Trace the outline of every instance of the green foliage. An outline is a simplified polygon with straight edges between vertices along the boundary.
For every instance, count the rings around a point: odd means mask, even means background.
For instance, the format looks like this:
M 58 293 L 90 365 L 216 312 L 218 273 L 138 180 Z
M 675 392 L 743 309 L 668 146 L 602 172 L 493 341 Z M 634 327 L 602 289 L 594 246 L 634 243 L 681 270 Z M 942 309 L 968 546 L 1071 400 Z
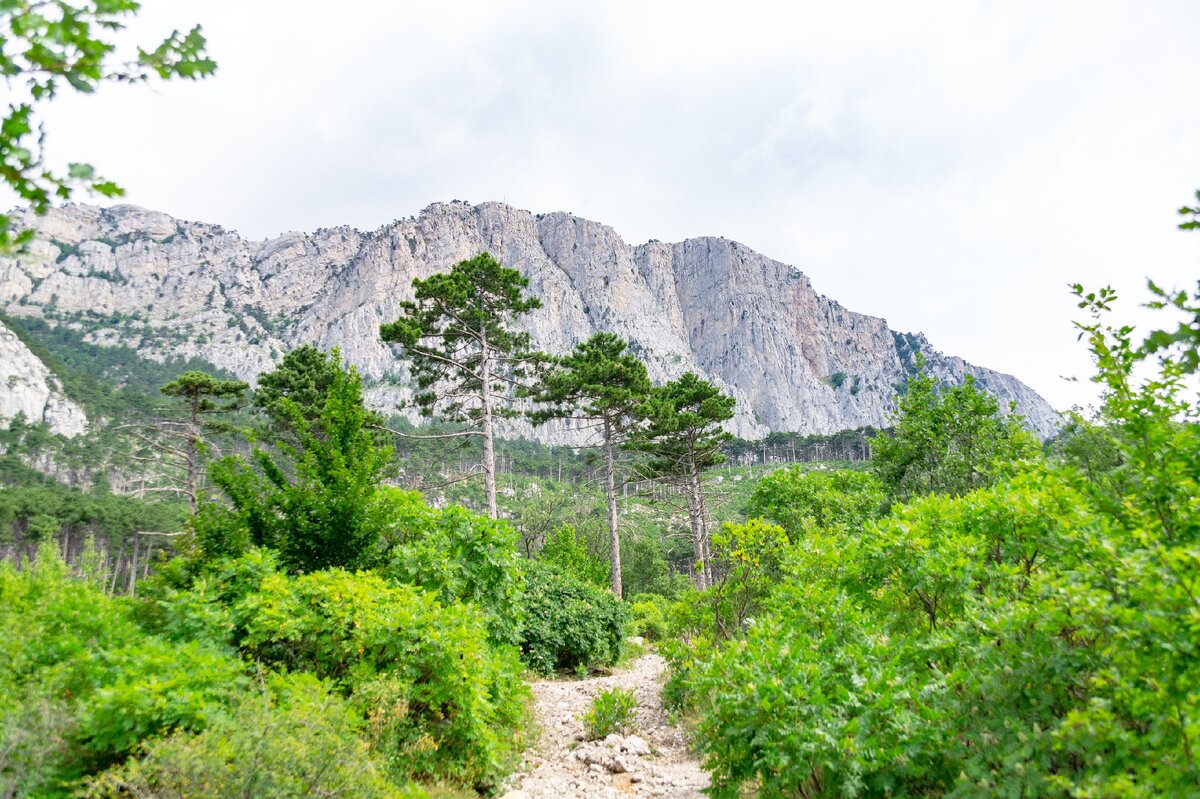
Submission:
M 363 717 L 311 675 L 268 675 L 260 692 L 238 705 L 230 714 L 219 717 L 201 733 L 178 732 L 148 744 L 136 758 L 86 781 L 82 796 L 92 799 L 113 799 L 132 796 L 227 797 L 248 795 L 265 799 L 304 799 L 311 796 L 380 799 L 415 799 L 425 794 L 414 788 L 401 789 L 390 782 L 377 758 L 363 738 Z
M 449 272 L 413 281 L 415 300 L 402 302 L 402 317 L 380 328 L 383 341 L 401 345 L 410 360 L 417 390 L 413 401 L 423 414 L 475 424 L 482 422 L 482 407 L 467 397 L 480 395 L 485 390 L 511 393 L 498 384 L 513 373 L 513 361 L 529 354 L 529 335 L 512 329 L 513 319 L 542 306 L 539 299 L 523 294 L 529 283 L 517 270 L 506 268 L 487 253 L 459 263 Z
M 339 350 L 325 353 L 310 345 L 303 345 L 287 353 L 277 368 L 259 376 L 253 398 L 253 405 L 260 409 L 277 425 L 285 429 L 291 428 L 296 412 L 311 425 L 319 422 L 330 393 L 343 371 Z M 371 418 L 374 423 L 381 421 L 376 415 Z
M 1095 317 L 1081 327 L 1090 344 L 1105 392 L 1102 416 L 1095 425 L 1077 424 L 1055 444 L 1059 457 L 1049 464 L 1000 462 L 1007 478 L 959 496 L 932 494 L 895 507 L 889 516 L 863 527 L 814 525 L 784 553 L 781 577 L 744 635 L 713 648 L 703 635 L 662 646 L 674 667 L 667 697 L 699 713 L 697 735 L 716 797 L 738 797 L 751 787 L 762 795 L 821 797 L 898 796 L 1180 797 L 1194 795 L 1200 772 L 1194 753 L 1200 730 L 1200 617 L 1195 592 L 1200 524 L 1200 423 L 1187 379 L 1193 343 L 1180 338 L 1156 350 L 1134 341 L 1131 329 L 1101 323 L 1115 296 L 1107 289 L 1087 296 L 1080 290 L 1080 301 Z
M 804 792 L 811 796 L 914 795 L 995 795 L 999 780 L 1015 786 L 1013 767 L 1018 761 L 1026 772 L 1017 789 L 1036 794 L 1054 757 L 1049 731 L 1065 704 L 1087 681 L 1080 673 L 1091 655 L 1064 631 L 1067 615 L 1041 603 L 1058 595 L 1044 580 L 1044 565 L 1058 562 L 1069 548 L 1054 539 L 1064 530 L 1085 530 L 1094 524 L 1082 497 L 1060 478 L 1036 473 L 962 498 L 927 497 L 860 533 L 839 531 L 835 557 L 821 545 L 793 548 L 789 572 L 745 636 L 722 647 L 709 659 L 695 649 L 685 652 L 682 693 L 707 712 L 700 722 L 701 742 L 719 796 L 736 796 L 740 785 L 757 780 L 768 795 Z
M 57 795 L 65 782 L 88 773 L 134 751 L 144 739 L 170 730 L 202 730 L 245 686 L 240 662 L 216 647 L 194 642 L 175 643 L 146 633 L 135 623 L 128 603 L 105 596 L 97 587 L 71 579 L 53 544 L 41 547 L 35 564 L 22 570 L 0 563 L 0 784 L 7 794 Z
M 544 563 L 530 562 L 527 569 L 526 616 L 521 648 L 523 657 L 531 669 L 541 674 L 550 674 L 559 670 L 581 670 L 594 665 L 610 665 L 619 658 L 623 647 L 628 619 L 628 607 L 609 592 L 559 573 Z
M 209 503 L 203 506 L 196 522 L 197 538 L 209 557 L 236 554 L 252 546 L 269 546 L 279 550 L 281 562 L 292 571 L 312 571 L 333 566 L 356 568 L 375 564 L 381 555 L 377 544 L 390 525 L 388 501 L 378 485 L 389 469 L 391 450 L 378 447 L 371 426 L 373 415 L 363 407 L 361 380 L 353 370 L 339 373 L 330 386 L 320 419 L 311 424 L 292 401 L 284 398 L 281 406 L 291 414 L 298 447 L 279 441 L 280 457 L 258 447 L 248 461 L 240 456 L 228 456 L 210 467 L 211 478 L 230 502 L 231 508 Z
M 714 639 L 725 639 L 739 635 L 751 619 L 757 616 L 772 588 L 780 579 L 789 540 L 783 528 L 758 519 L 752 519 L 742 524 L 726 523 L 713 537 L 714 571 L 718 575 L 712 586 L 698 597 L 697 609 L 705 608 L 707 634 Z
M 35 105 L 52 99 L 66 85 L 80 93 L 91 93 L 106 83 L 143 82 L 154 76 L 164 79 L 175 77 L 195 79 L 210 75 L 217 66 L 205 53 L 206 42 L 198 26 L 183 34 L 176 31 L 151 50 L 138 49 L 134 58 L 115 60 L 116 45 L 97 35 L 97 30 L 109 34 L 123 29 L 126 20 L 141 9 L 137 0 L 94 0 L 71 3 L 63 1 L 51 3 L 6 3 L 0 7 L 0 40 L 6 44 L 0 52 L 0 72 L 28 99 L 10 105 L 0 127 L 0 161 L 4 184 L 40 215 L 45 212 L 53 199 L 68 200 L 77 187 L 109 197 L 119 196 L 124 190 L 98 175 L 90 164 L 70 163 L 65 174 L 55 174 L 45 165 L 42 147 L 45 131 L 35 117 Z M 14 233 L 12 216 L 0 214 L 0 250 L 24 245 L 32 239 L 30 231 Z
M 654 594 L 643 594 L 631 598 L 629 605 L 631 615 L 630 634 L 639 636 L 650 642 L 659 641 L 666 637 L 668 632 L 668 614 L 669 600 L 662 596 Z
M 628 343 L 612 333 L 598 333 L 578 344 L 569 355 L 551 359 L 552 368 L 544 374 L 532 396 L 534 401 L 545 406 L 529 415 L 535 424 L 555 419 L 574 418 L 609 427 L 614 435 L 627 431 L 637 408 L 646 398 L 651 388 L 645 364 L 627 351 Z
M 1200 189 L 1196 193 L 1197 205 L 1193 207 L 1189 206 L 1184 206 L 1177 210 L 1179 215 L 1185 217 L 1191 217 L 1191 219 L 1187 219 L 1179 224 L 1180 228 L 1186 230 L 1200 229 Z
M 111 548 L 126 542 L 134 532 L 149 530 L 173 532 L 183 529 L 186 518 L 186 508 L 179 504 L 147 502 L 132 497 L 101 492 L 85 492 L 57 484 L 0 489 L 0 541 L 10 541 L 27 545 L 19 548 L 33 551 L 32 542 L 52 538 L 60 533 L 70 540 L 79 540 L 89 535 L 102 540 Z
M 1047 442 L 1046 451 L 1056 459 L 1077 469 L 1092 483 L 1098 485 L 1117 478 L 1117 472 L 1122 463 L 1120 448 L 1112 432 L 1104 426 L 1089 421 L 1077 415 L 1069 416 L 1067 421 L 1054 437 Z
M 469 602 L 485 614 L 493 641 L 514 646 L 520 643 L 524 601 L 524 572 L 516 544 L 518 535 L 507 521 L 490 519 L 456 504 L 440 510 L 429 507 L 417 493 L 385 488 L 380 490 L 389 509 L 385 513 L 397 543 L 392 548 L 381 571 L 392 579 L 422 587 L 436 594 L 443 603 Z
M 883 514 L 886 500 L 883 485 L 873 475 L 847 470 L 825 471 L 809 471 L 798 465 L 776 471 L 765 477 L 755 486 L 747 510 L 747 515 L 766 519 L 780 525 L 794 541 L 812 527 L 844 526 L 854 530 Z
M 631 448 L 648 456 L 649 460 L 645 467 L 651 476 L 668 476 L 700 472 L 725 462 L 720 447 L 733 438 L 721 425 L 733 416 L 735 400 L 724 394 L 715 386 L 689 371 L 681 377 L 653 390 L 639 412 L 645 423 L 630 444 Z
M 599 691 L 586 711 L 579 717 L 585 728 L 586 740 L 599 740 L 615 733 L 623 733 L 629 730 L 633 724 L 637 703 L 632 690 L 617 687 L 610 689 L 603 689 Z
M 224 412 L 238 408 L 249 385 L 243 381 L 225 380 L 201 371 L 189 371 L 169 382 L 161 388 L 162 394 L 184 400 L 193 419 L 199 414 Z
M 902 501 L 929 492 L 959 494 L 989 485 L 995 478 L 996 463 L 1009 464 L 1034 455 L 1038 451 L 1033 437 L 1021 427 L 1020 418 L 1013 413 L 1003 414 L 995 398 L 975 387 L 974 377 L 968 375 L 961 385 L 940 389 L 936 379 L 924 371 L 923 364 L 918 358 L 918 371 L 909 381 L 900 399 L 893 432 L 875 439 L 873 468 L 894 500 Z
M 546 541 L 538 554 L 539 559 L 563 574 L 580 581 L 600 586 L 608 585 L 610 566 L 590 553 L 572 525 L 564 525 L 556 529 Z
M 337 684 L 368 719 L 370 735 L 393 773 L 410 778 L 448 778 L 467 785 L 492 786 L 501 777 L 519 751 L 527 696 L 515 650 L 490 646 L 485 621 L 474 609 L 463 605 L 442 606 L 431 596 L 411 586 L 391 584 L 376 575 L 329 569 L 296 577 L 268 573 L 258 588 L 233 609 L 244 628 L 243 649 L 251 658 L 280 667 L 312 672 Z

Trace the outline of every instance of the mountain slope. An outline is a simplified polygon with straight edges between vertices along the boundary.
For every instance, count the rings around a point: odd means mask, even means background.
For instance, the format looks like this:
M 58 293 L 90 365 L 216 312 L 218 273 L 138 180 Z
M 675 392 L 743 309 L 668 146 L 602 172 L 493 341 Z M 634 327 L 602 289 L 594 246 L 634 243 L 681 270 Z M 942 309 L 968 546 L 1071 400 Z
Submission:
M 733 432 L 749 439 L 772 431 L 823 432 L 889 422 L 895 390 L 910 375 L 918 349 L 935 375 L 956 383 L 968 373 L 1006 402 L 1011 401 L 1043 437 L 1054 431 L 1058 416 L 1040 396 L 1014 378 L 937 353 L 921 335 L 894 333 L 883 319 L 857 314 L 816 293 L 802 272 L 721 237 L 629 246 L 609 227 L 561 212 L 537 216 L 499 203 L 431 205 L 419 215 L 367 232 L 341 227 L 253 242 L 215 225 L 184 221 L 128 205 L 105 209 L 75 204 L 26 221 L 40 231 L 37 242 L 19 260 L 0 260 L 0 305 L 14 316 L 40 316 L 80 327 L 97 344 L 132 346 L 149 359 L 197 356 L 250 380 L 273 365 L 288 349 L 303 343 L 340 347 L 345 358 L 375 382 L 374 400 L 384 406 L 404 394 L 405 372 L 378 337 L 379 323 L 395 318 L 401 301 L 411 297 L 411 283 L 485 250 L 525 274 L 545 306 L 526 322 L 536 347 L 561 353 L 599 329 L 626 337 L 659 381 L 692 369 L 721 385 L 739 400 Z M 563 430 L 549 429 L 539 437 L 563 438 Z
M 0 321 L 0 426 L 5 426 L 20 413 L 30 423 L 45 422 L 52 433 L 74 438 L 87 430 L 87 419 L 83 409 L 64 395 L 58 382 L 50 371 L 13 331 Z

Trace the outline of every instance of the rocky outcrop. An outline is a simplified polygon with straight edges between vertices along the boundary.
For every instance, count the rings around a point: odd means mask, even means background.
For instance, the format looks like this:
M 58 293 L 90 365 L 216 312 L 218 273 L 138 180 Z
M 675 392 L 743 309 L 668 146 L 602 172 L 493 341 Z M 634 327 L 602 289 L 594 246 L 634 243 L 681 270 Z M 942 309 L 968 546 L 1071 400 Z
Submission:
M 87 421 L 84 410 L 64 396 L 57 380 L 42 362 L 18 337 L 11 329 L 0 322 L 0 426 L 7 426 L 19 413 L 30 423 L 46 422 L 51 432 L 67 437 L 74 437 L 86 431 Z
M 544 306 L 524 321 L 537 347 L 561 353 L 600 329 L 626 337 L 659 381 L 693 369 L 721 386 L 739 400 L 732 430 L 747 439 L 775 431 L 818 433 L 889 422 L 896 389 L 911 373 L 915 351 L 922 352 L 935 375 L 955 383 L 968 374 L 1026 417 L 1031 428 L 1044 436 L 1054 430 L 1059 417 L 1040 396 L 1014 378 L 936 352 L 922 336 L 893 332 L 883 319 L 857 314 L 816 292 L 803 272 L 721 237 L 629 246 L 610 227 L 565 213 L 536 215 L 498 203 L 452 203 L 432 204 L 419 215 L 367 232 L 341 227 L 253 242 L 215 225 L 184 221 L 128 205 L 105 209 L 75 204 L 27 222 L 38 229 L 38 241 L 18 260 L 0 260 L 0 304 L 13 315 L 40 315 L 83 328 L 97 344 L 127 344 L 151 359 L 198 356 L 251 380 L 300 343 L 337 348 L 374 383 L 374 400 L 385 405 L 404 393 L 406 373 L 377 335 L 379 324 L 394 319 L 415 277 L 425 277 L 486 250 L 527 276 Z M 549 429 L 539 435 L 562 438 L 563 430 Z

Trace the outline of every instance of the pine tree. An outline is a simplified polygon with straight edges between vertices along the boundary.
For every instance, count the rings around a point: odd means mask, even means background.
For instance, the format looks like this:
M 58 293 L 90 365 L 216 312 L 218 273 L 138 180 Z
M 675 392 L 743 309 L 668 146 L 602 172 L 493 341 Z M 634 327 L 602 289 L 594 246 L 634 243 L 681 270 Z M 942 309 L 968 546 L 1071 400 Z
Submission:
M 531 395 L 534 400 L 547 406 L 529 415 L 536 425 L 555 419 L 573 418 L 580 421 L 598 436 L 605 464 L 605 483 L 611 551 L 611 572 L 612 590 L 619 598 L 623 592 L 616 490 L 616 457 L 618 448 L 629 438 L 635 422 L 637 410 L 650 394 L 651 386 L 645 364 L 627 351 L 627 342 L 610 333 L 599 333 L 579 345 L 567 356 L 554 359 L 552 369 L 544 375 L 536 390 Z
M 695 374 L 688 371 L 681 377 L 653 390 L 639 410 L 642 426 L 630 443 L 630 448 L 649 456 L 644 468 L 648 476 L 673 482 L 682 487 L 686 499 L 693 545 L 697 587 L 702 589 L 712 584 L 712 573 L 708 555 L 707 516 L 703 476 L 705 470 L 725 461 L 719 447 L 733 438 L 722 426 L 733 416 L 735 400 Z
M 183 450 L 164 445 L 159 450 L 169 452 L 182 460 L 185 474 L 185 491 L 193 511 L 197 508 L 202 458 L 204 450 L 202 428 L 205 424 L 203 417 L 235 410 L 240 406 L 248 386 L 246 382 L 221 379 L 201 371 L 190 371 L 161 387 L 161 392 L 165 395 L 182 399 L 186 404 L 186 422 L 168 424 L 168 432 L 171 437 L 183 440 Z
M 482 466 L 488 515 L 497 519 L 494 420 L 517 415 L 512 406 L 520 378 L 539 358 L 530 348 L 529 334 L 512 329 L 516 318 L 541 306 L 539 299 L 523 294 L 529 283 L 517 270 L 505 267 L 486 252 L 458 264 L 449 272 L 414 280 L 415 300 L 401 303 L 402 315 L 394 322 L 381 326 L 383 341 L 398 344 L 408 357 L 416 384 L 414 403 L 422 415 L 470 425 L 458 435 L 480 436 L 483 445 Z

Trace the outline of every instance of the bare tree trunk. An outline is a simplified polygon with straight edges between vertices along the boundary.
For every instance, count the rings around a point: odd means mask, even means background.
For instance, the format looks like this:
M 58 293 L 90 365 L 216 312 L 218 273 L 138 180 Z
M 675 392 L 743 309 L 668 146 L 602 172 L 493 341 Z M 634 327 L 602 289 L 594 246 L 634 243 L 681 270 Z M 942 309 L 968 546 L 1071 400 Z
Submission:
M 491 370 L 490 353 L 485 335 L 481 329 L 482 355 L 480 366 L 481 384 L 481 405 L 483 450 L 482 465 L 484 476 L 487 511 L 490 518 L 495 519 L 499 518 L 496 490 L 496 473 L 493 434 Z
M 709 549 L 708 522 L 702 475 L 697 471 L 695 478 L 696 488 L 696 497 L 700 527 L 699 538 L 702 557 L 702 570 L 705 580 L 705 588 L 715 585 L 712 570 L 711 559 Z
M 687 477 L 687 501 L 690 525 L 692 534 L 694 557 L 694 581 L 697 588 L 702 591 L 709 586 L 705 566 L 704 528 L 702 516 L 702 505 L 699 482 L 693 465 L 689 464 L 689 469 Z
M 608 517 L 611 551 L 611 576 L 613 593 L 618 597 L 623 597 L 622 573 L 615 479 L 615 457 L 613 441 L 614 434 L 610 420 L 605 416 L 604 423 L 604 444 L 606 497 L 608 505 Z
M 137 570 L 138 562 L 137 560 L 139 541 L 136 535 L 133 538 L 133 548 L 129 565 L 129 577 L 127 587 L 130 596 L 134 596 L 136 590 Z
M 187 453 L 187 489 L 193 516 L 197 513 L 198 505 L 199 459 L 200 442 L 199 444 L 198 400 L 193 399 Z

